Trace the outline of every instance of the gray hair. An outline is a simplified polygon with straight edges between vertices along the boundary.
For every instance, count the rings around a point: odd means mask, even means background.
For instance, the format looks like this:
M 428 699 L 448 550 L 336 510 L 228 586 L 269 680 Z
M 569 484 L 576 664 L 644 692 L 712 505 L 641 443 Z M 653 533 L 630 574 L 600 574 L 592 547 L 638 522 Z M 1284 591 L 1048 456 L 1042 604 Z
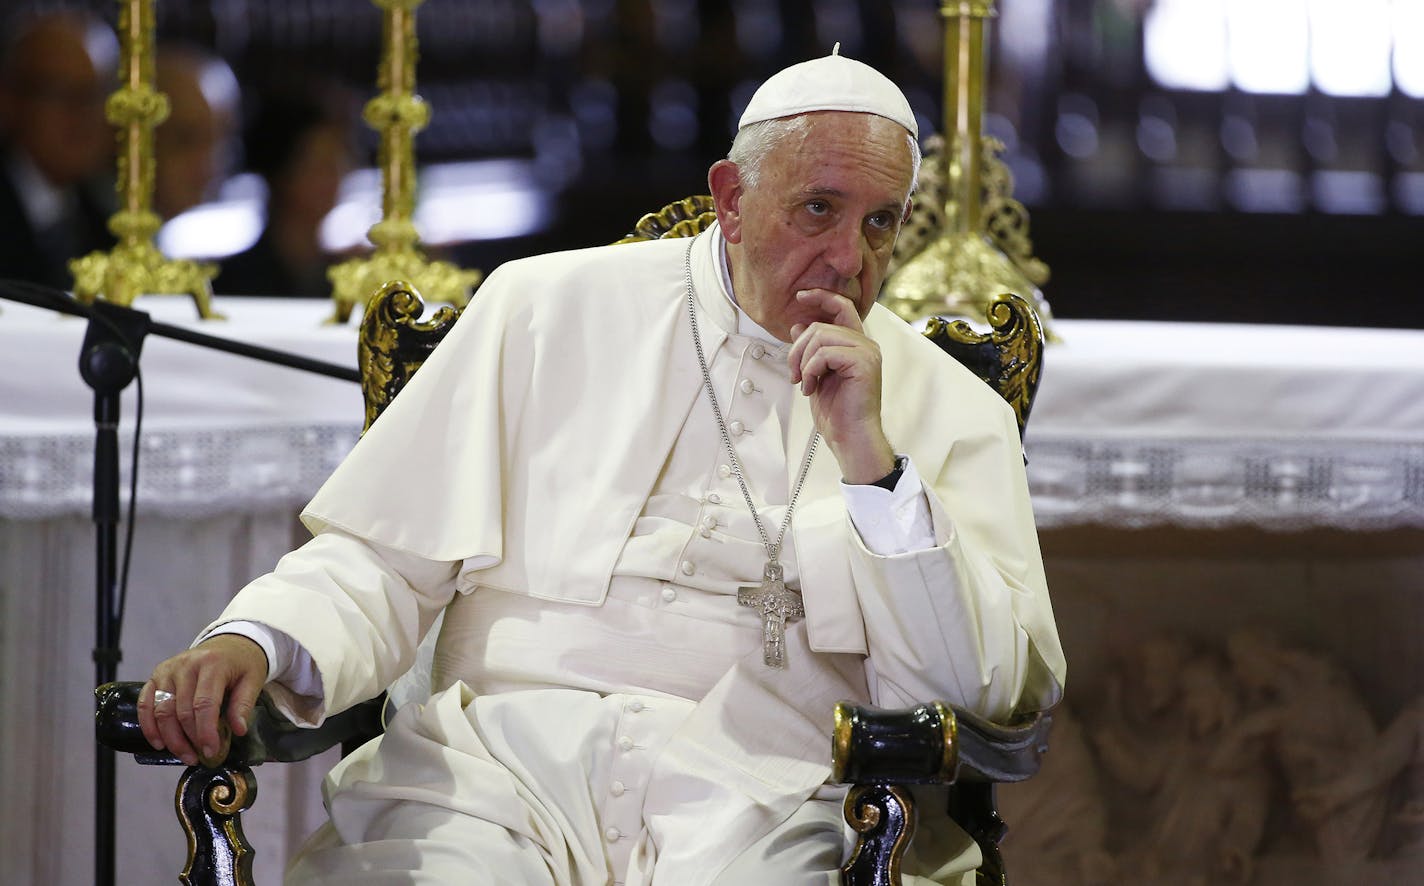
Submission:
M 772 119 L 750 124 L 738 131 L 732 143 L 727 159 L 736 164 L 743 182 L 750 188 L 756 187 L 760 179 L 762 163 L 770 151 L 790 135 L 804 135 L 809 123 L 808 115 Z M 905 135 L 912 157 L 912 179 L 909 194 L 913 194 L 917 187 L 922 155 L 920 147 L 915 137 L 906 130 Z

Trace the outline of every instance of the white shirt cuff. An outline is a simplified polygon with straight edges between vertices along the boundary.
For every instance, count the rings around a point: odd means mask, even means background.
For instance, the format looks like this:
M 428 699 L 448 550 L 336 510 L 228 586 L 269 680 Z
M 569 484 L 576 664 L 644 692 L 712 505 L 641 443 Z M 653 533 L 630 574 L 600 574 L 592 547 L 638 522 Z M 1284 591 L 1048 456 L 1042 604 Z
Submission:
M 309 653 L 286 633 L 257 622 L 247 621 L 231 621 L 218 626 L 198 638 L 193 645 L 197 645 L 213 636 L 233 634 L 248 638 L 261 647 L 268 660 L 268 682 L 280 683 L 296 695 L 319 700 L 325 697 L 320 673 Z
M 922 482 L 912 460 L 906 457 L 904 469 L 893 491 L 874 485 L 857 485 L 840 483 L 848 513 L 867 550 L 877 555 L 886 556 L 930 549 L 936 546 L 933 523 Z

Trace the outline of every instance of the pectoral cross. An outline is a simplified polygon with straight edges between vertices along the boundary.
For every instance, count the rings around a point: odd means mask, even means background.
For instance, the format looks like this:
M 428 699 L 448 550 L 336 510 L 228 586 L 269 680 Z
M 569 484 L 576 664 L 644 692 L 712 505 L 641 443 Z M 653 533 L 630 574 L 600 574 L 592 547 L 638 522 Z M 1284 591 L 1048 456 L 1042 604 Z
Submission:
M 788 620 L 805 616 L 804 607 L 799 594 L 784 587 L 782 565 L 774 559 L 768 561 L 765 567 L 763 580 L 759 586 L 740 588 L 737 595 L 739 605 L 760 610 L 763 624 L 764 662 L 768 667 L 779 669 L 785 667 L 785 625 Z

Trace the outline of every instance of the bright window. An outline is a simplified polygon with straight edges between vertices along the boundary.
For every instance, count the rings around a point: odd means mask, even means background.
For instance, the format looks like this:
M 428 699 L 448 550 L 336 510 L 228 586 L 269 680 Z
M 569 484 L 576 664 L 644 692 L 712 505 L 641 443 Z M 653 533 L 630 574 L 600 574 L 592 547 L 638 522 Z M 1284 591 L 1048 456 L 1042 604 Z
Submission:
M 1424 98 L 1424 0 L 1158 0 L 1146 14 L 1144 44 L 1146 68 L 1155 81 L 1166 88 L 1201 91 L 1224 91 L 1230 84 L 1248 93 L 1304 94 L 1312 85 L 1327 96 L 1374 97 L 1388 95 L 1396 83 L 1409 95 Z

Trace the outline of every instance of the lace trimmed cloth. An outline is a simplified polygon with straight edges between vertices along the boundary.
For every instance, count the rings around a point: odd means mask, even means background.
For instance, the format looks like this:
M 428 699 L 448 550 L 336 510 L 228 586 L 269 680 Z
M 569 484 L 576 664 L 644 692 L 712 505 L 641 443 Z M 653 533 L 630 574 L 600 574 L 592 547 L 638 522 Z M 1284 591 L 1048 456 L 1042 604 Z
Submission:
M 1364 531 L 1424 526 L 1424 331 L 1079 320 L 1061 322 L 1064 342 L 1046 350 L 1041 391 L 1027 431 L 1028 473 L 1038 525 L 1049 528 L 1089 523 L 1130 528 L 1165 526 L 1216 528 L 1238 524 L 1283 531 L 1319 527 Z
M 1048 347 L 1039 397 L 1027 429 L 1028 475 L 1038 523 L 1043 529 L 1092 524 L 1131 528 L 1252 526 L 1282 531 L 1318 527 L 1365 531 L 1424 526 L 1424 331 L 1110 321 L 1058 320 L 1063 342 Z M 362 413 L 358 386 L 151 337 L 142 354 L 148 404 L 140 457 L 139 514 L 187 519 L 303 505 L 356 441 Z M 6 304 L 0 318 L 0 351 L 10 369 L 0 374 L 0 518 L 29 520 L 88 515 L 93 461 L 92 398 L 74 368 L 84 323 Z M 202 331 L 354 366 L 355 328 L 322 326 L 328 306 L 322 301 L 219 299 L 214 304 L 230 321 L 200 324 Z M 122 473 L 127 478 L 134 405 L 127 393 L 120 430 Z M 192 307 L 174 301 L 155 318 L 180 323 Z
M 186 519 L 290 507 L 295 514 L 357 440 L 362 420 L 361 394 L 356 384 L 150 335 L 142 345 L 141 362 L 145 403 L 139 464 L 138 515 Z M 0 306 L 0 519 L 34 520 L 89 515 L 94 455 L 93 393 L 80 378 L 77 363 L 87 324 L 83 320 L 6 302 Z M 145 297 L 135 307 L 152 313 L 155 320 L 348 367 L 356 364 L 356 328 L 323 324 L 331 309 L 325 300 L 214 298 L 213 307 L 229 319 L 198 322 L 190 299 Z M 137 408 L 137 384 L 129 384 L 122 396 L 119 427 L 123 503 L 127 504 L 129 469 Z

